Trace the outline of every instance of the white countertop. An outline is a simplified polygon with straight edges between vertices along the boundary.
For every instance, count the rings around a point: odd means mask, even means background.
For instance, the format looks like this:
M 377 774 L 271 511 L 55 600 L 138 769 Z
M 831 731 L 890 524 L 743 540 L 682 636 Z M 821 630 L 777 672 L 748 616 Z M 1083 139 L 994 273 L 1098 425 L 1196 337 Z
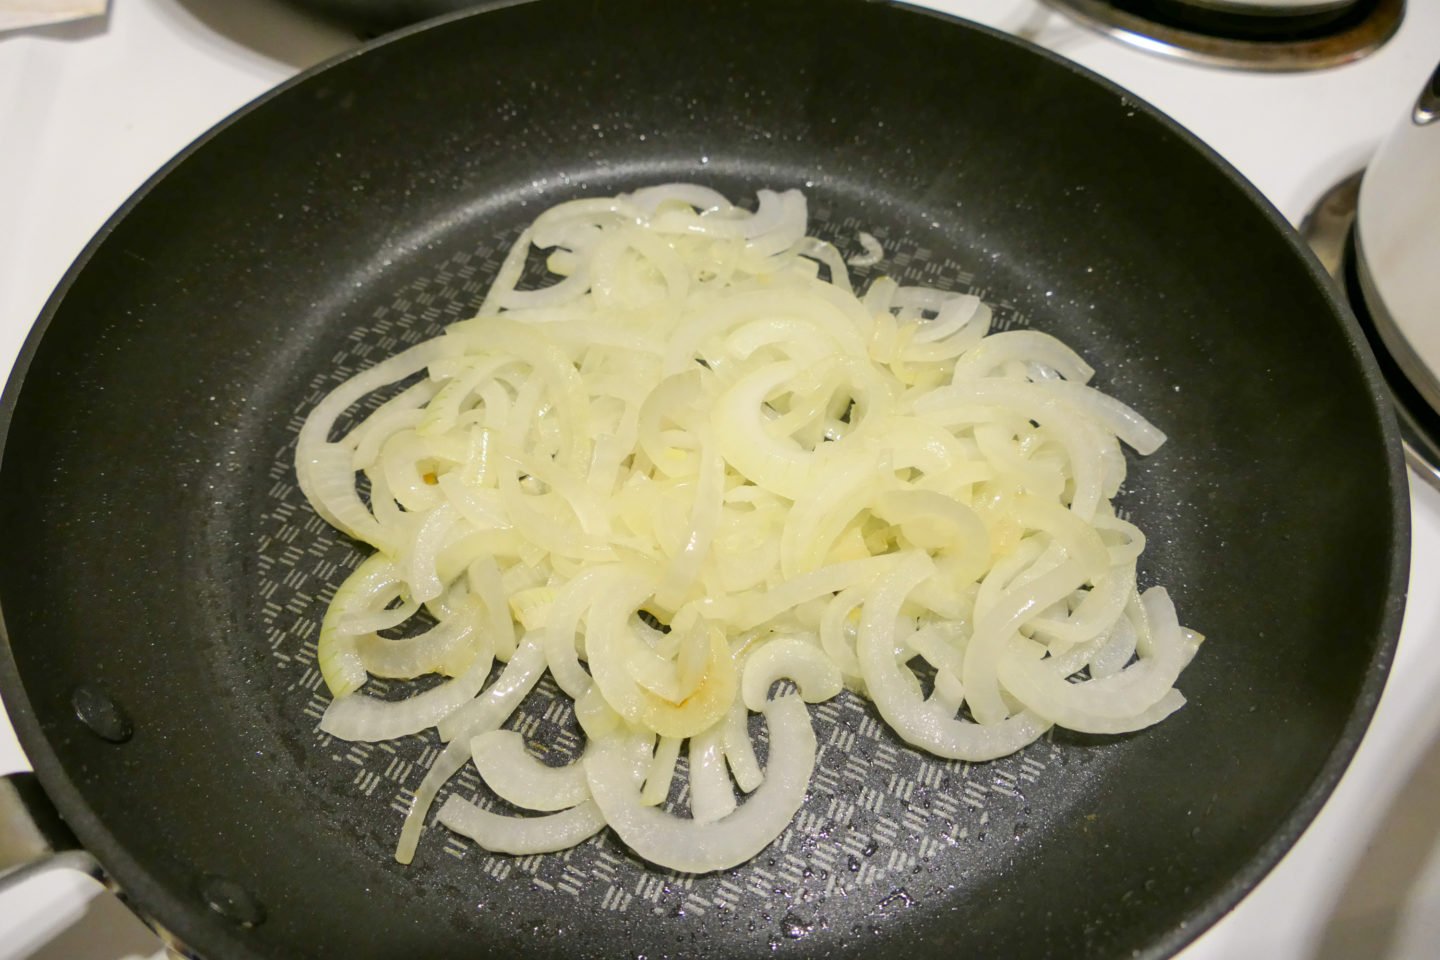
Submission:
M 353 45 L 351 37 L 267 0 L 117 0 L 108 18 L 0 36 L 0 370 L 9 371 L 33 320 L 70 262 L 115 208 L 175 152 L 231 111 L 303 68 Z M 1345 777 L 1309 832 L 1246 900 L 1180 955 L 1182 960 L 1263 957 L 1279 960 L 1430 960 L 1440 947 L 1440 753 L 1440 658 L 1430 651 L 1440 640 L 1440 494 L 1412 477 L 1413 549 L 1410 600 L 1391 678 L 1369 733 Z M 929 5 L 1026 35 L 1136 91 L 1213 145 L 1296 223 L 1323 189 L 1364 164 L 1376 144 L 1407 109 L 1440 54 L 1440 2 L 1413 0 L 1399 35 L 1377 54 L 1349 67 L 1307 74 L 1261 75 L 1222 71 L 1161 59 L 1088 33 L 1026 0 L 936 0 Z M 109 960 L 154 954 L 159 944 L 115 901 L 85 877 L 52 872 L 0 896 L 0 959 Z M 8 724 L 0 713 L 0 774 L 29 768 Z

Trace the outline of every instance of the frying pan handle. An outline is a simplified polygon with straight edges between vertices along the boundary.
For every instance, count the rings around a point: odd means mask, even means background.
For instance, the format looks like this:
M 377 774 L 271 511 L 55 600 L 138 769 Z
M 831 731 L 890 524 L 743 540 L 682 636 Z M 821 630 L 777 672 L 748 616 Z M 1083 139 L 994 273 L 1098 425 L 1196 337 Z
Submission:
M 90 876 L 124 898 L 94 856 L 84 849 L 51 802 L 33 773 L 16 773 L 0 778 L 0 893 L 41 873 L 59 869 L 77 870 Z M 198 954 L 185 948 L 178 939 L 137 911 L 137 917 L 151 927 L 160 939 L 170 960 L 198 958 Z
M 77 869 L 103 882 L 104 872 L 94 857 L 83 849 L 48 798 L 33 773 L 16 773 L 0 779 L 0 892 L 38 873 L 54 869 Z

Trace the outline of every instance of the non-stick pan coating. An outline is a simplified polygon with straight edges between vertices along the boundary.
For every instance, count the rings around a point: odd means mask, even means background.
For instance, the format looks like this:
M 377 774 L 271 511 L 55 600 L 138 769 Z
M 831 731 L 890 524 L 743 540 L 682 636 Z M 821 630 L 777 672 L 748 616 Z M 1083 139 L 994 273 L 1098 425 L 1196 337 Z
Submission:
M 1355 331 L 1277 216 L 1232 171 L 1170 122 L 1103 82 L 1010 39 L 927 15 L 875 4 L 781 0 L 668 3 L 554 0 L 465 17 L 399 37 L 302 79 L 233 120 L 158 177 L 90 249 L 53 300 L 6 396 L 10 421 L 0 474 L 0 596 L 13 662 L 4 661 L 6 702 L 48 792 L 140 908 L 208 955 L 285 957 L 674 956 L 848 955 L 1046 957 L 1168 955 L 1245 893 L 1309 821 L 1343 767 L 1377 698 L 1398 625 L 1408 550 L 1404 480 L 1391 423 Z M 1129 737 L 1054 736 L 1009 759 L 977 767 L 925 759 L 897 742 L 863 702 L 844 699 L 814 711 L 825 765 L 792 831 L 749 866 L 695 879 L 644 867 L 609 837 L 561 857 L 495 858 L 432 827 L 409 869 L 390 859 L 404 801 L 434 750 L 433 736 L 369 748 L 329 741 L 313 728 L 326 699 L 313 665 L 315 623 L 335 585 L 362 554 L 316 519 L 296 492 L 290 459 L 298 420 L 331 383 L 472 310 L 518 226 L 555 201 L 673 179 L 699 180 L 742 199 L 761 187 L 804 187 L 820 230 L 853 252 L 860 228 L 884 239 L 888 273 L 979 292 L 1001 305 L 1002 320 L 1058 333 L 1099 367 L 1098 384 L 1151 416 L 1173 439 L 1155 456 L 1135 462 L 1121 504 L 1150 535 L 1141 580 L 1170 586 L 1184 621 L 1210 638 L 1180 684 L 1191 703 L 1160 726 Z M 95 736 L 73 707 L 80 686 L 128 714 L 134 735 L 119 745 Z M 574 731 L 562 704 L 540 692 L 526 722 Z

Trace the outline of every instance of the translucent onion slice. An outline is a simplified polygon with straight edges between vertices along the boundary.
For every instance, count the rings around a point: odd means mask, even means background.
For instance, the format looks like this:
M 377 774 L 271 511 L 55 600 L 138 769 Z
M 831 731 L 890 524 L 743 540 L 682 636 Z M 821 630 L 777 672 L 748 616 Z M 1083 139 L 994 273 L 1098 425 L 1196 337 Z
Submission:
M 764 713 L 769 731 L 769 758 L 764 781 L 738 810 L 710 824 L 674 816 L 643 802 L 639 790 L 631 783 L 623 754 L 612 750 L 599 750 L 584 760 L 591 793 L 604 818 L 633 852 L 654 864 L 683 872 L 702 873 L 733 867 L 755 856 L 783 832 L 803 802 L 815 762 L 816 742 L 805 705 L 798 697 L 786 696 L 769 702 Z
M 721 736 L 726 761 L 738 787 L 745 793 L 753 792 L 764 780 L 748 731 L 748 711 L 742 699 L 737 698 L 732 704 L 721 725 Z
M 350 626 L 353 618 L 366 612 L 389 596 L 398 595 L 402 582 L 396 566 L 384 555 L 374 554 L 358 566 L 337 589 L 323 619 L 317 646 L 317 661 L 323 678 L 333 697 L 342 697 L 360 688 L 368 680 L 365 665 L 357 647 L 356 635 L 359 631 Z
M 657 741 L 641 793 L 641 802 L 648 806 L 654 806 L 664 802 L 668 795 L 675 775 L 676 766 L 682 742 L 682 738 L 662 736 Z
M 710 823 L 721 819 L 735 810 L 737 803 L 726 766 L 724 747 L 724 720 L 688 742 L 689 793 L 692 818 L 698 823 Z
M 1126 603 L 1135 589 L 1135 568 L 1131 566 L 1112 567 L 1109 572 L 1101 576 L 1069 615 L 1062 619 L 1039 617 L 1030 620 L 1027 625 L 1032 636 L 1041 635 L 1074 644 L 1083 643 L 1110 631 L 1121 618 Z
M 485 644 L 470 666 L 462 675 L 424 692 L 400 701 L 386 701 L 355 692 L 332 700 L 319 723 L 320 730 L 347 741 L 378 742 L 417 733 L 444 720 L 474 698 L 483 687 L 493 661 L 489 646 Z M 466 631 L 474 630 L 473 624 L 466 624 Z
M 597 833 L 605 827 L 607 821 L 596 804 L 587 800 L 562 812 L 536 817 L 507 816 L 484 810 L 472 803 L 452 794 L 442 805 L 436 819 L 449 829 L 474 840 L 485 849 L 495 852 L 522 856 L 560 851 L 575 846 Z
M 1164 588 L 1154 587 L 1141 596 L 1152 632 L 1150 653 L 1114 675 L 1073 684 L 1042 660 L 1008 658 L 999 665 L 1000 678 L 1006 689 L 1034 712 L 1068 728 L 1082 732 L 1110 734 L 1128 732 L 1154 724 L 1184 704 L 1184 698 L 1173 688 L 1177 677 L 1193 655 L 1193 648 L 1188 645 L 1176 618 L 1173 604 Z
M 1095 370 L 1081 357 L 1057 338 L 1038 331 L 1028 330 L 1012 330 L 992 334 L 968 351 L 955 363 L 954 376 L 956 380 L 986 376 L 1006 363 L 1018 360 L 1040 363 L 1074 383 L 1085 384 L 1093 377 Z
M 439 791 L 470 759 L 470 746 L 467 740 L 456 740 L 441 751 L 425 774 L 412 799 L 410 807 L 403 822 L 394 856 L 398 863 L 407 864 L 412 863 L 430 807 Z
M 498 727 L 510 715 L 543 675 L 545 666 L 543 651 L 537 641 L 527 635 L 498 678 L 484 692 L 436 723 L 442 740 L 448 741 Z
M 733 468 L 752 482 L 794 500 L 810 487 L 813 455 L 788 438 L 773 437 L 764 429 L 762 410 L 767 396 L 778 387 L 794 379 L 800 368 L 791 362 L 779 362 L 755 371 L 736 383 L 716 401 L 714 415 L 715 437 L 722 455 Z
M 974 633 L 965 650 L 965 670 L 961 679 L 964 683 L 971 712 L 981 725 L 997 724 L 1012 712 L 1001 697 L 998 669 L 1005 656 L 1007 643 L 1029 619 L 1075 591 L 1087 577 L 1079 560 L 1067 560 L 1023 587 L 1008 590 L 990 611 L 977 620 Z
M 763 712 L 771 685 L 782 678 L 796 682 L 802 700 L 812 703 L 826 701 L 839 694 L 843 685 L 839 669 L 816 644 L 792 638 L 785 638 L 769 641 L 746 659 L 743 675 L 742 698 L 749 710 Z
M 1052 724 L 1032 713 L 1021 712 L 993 723 L 979 724 L 958 719 L 952 709 L 940 701 L 923 699 L 913 674 L 895 659 L 895 624 L 906 595 L 931 572 L 932 565 L 924 554 L 911 554 L 899 568 L 881 580 L 866 601 L 858 639 L 858 657 L 868 694 L 887 723 L 906 741 L 945 758 L 979 762 L 1007 755 L 1038 739 Z
M 883 259 L 884 251 L 880 242 L 871 234 L 861 230 L 856 236 L 862 252 L 849 258 L 848 262 L 850 266 L 860 268 L 873 266 Z
M 637 642 L 629 625 L 629 615 L 649 592 L 642 582 L 628 594 L 618 592 L 604 597 L 592 608 L 586 638 L 591 674 L 610 706 L 637 728 L 654 731 L 663 737 L 685 738 L 705 730 L 723 717 L 735 697 L 738 681 L 735 665 L 720 631 L 710 631 L 710 654 L 701 686 L 682 704 L 674 704 L 639 685 L 630 673 L 627 654 L 633 651 Z
M 582 766 L 578 763 L 561 766 L 550 766 L 531 754 L 525 747 L 524 739 L 519 733 L 509 730 L 490 730 L 470 738 L 472 760 L 488 786 L 501 798 L 520 808 L 539 811 L 554 811 L 570 808 L 586 800 L 589 792 Z
M 478 617 L 473 612 L 457 612 L 421 635 L 398 639 L 386 639 L 372 633 L 358 638 L 357 649 L 367 672 L 380 677 L 409 679 L 430 673 L 439 673 L 453 677 L 459 676 L 473 664 L 483 651 L 487 654 L 491 652 L 489 644 L 478 646 L 471 643 L 477 632 Z
M 498 679 L 478 698 L 450 717 L 451 736 L 447 738 L 442 727 L 440 736 L 451 741 L 435 760 L 417 789 L 402 826 L 395 855 L 397 861 L 405 865 L 412 862 L 428 812 L 439 791 L 471 758 L 470 738 L 483 731 L 497 728 L 505 721 L 534 686 L 543 671 L 543 658 L 538 646 L 527 640 L 518 650 Z
M 1134 627 L 1129 618 L 1122 614 L 1104 637 L 1099 638 L 1100 642 L 1088 663 L 1091 676 L 1097 679 L 1113 675 L 1125 667 L 1131 660 L 1135 653 L 1138 638 Z
M 367 395 L 418 372 L 443 355 L 446 346 L 437 338 L 420 343 L 361 372 L 334 389 L 308 414 L 299 434 L 296 451 L 297 478 L 302 491 L 318 513 L 334 526 L 381 549 L 391 548 L 390 539 L 361 500 L 354 484 L 353 448 L 347 443 L 330 443 L 328 438 L 340 416 Z

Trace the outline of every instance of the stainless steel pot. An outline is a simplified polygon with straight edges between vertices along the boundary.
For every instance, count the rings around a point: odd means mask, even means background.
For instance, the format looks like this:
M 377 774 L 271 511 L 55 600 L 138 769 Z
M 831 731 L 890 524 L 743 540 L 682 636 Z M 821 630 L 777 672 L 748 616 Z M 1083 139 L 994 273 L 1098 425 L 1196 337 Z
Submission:
M 1288 16 L 1336 11 L 1356 5 L 1361 0 L 1175 0 L 1180 4 L 1232 13 L 1255 15 L 1272 15 Z
M 1385 345 L 1406 377 L 1433 410 L 1440 414 L 1440 70 L 1437 66 L 1406 117 L 1383 142 L 1362 179 L 1356 228 L 1356 269 L 1364 302 Z

